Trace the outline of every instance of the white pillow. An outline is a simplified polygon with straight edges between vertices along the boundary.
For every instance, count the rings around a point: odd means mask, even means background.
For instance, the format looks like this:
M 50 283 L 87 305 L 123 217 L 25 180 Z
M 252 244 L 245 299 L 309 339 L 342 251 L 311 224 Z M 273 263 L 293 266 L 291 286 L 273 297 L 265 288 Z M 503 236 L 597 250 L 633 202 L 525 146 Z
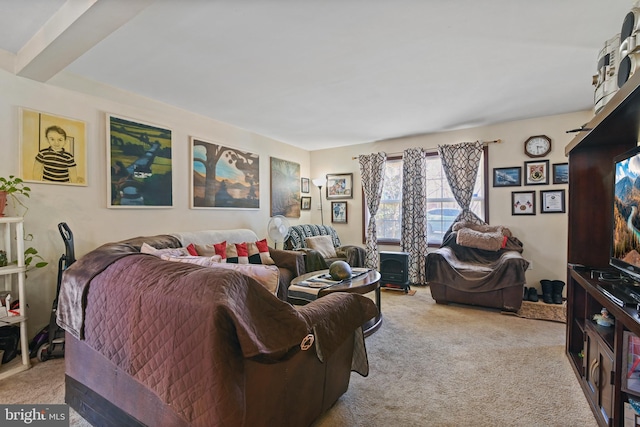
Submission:
M 168 254 L 164 254 L 160 256 L 163 260 L 173 261 L 178 262 L 191 263 L 207 267 L 211 266 L 211 264 L 221 263 L 223 258 L 219 255 L 209 256 L 194 256 L 190 255 L 182 256 L 175 256 Z
M 218 254 L 211 257 L 179 256 L 179 257 L 165 256 L 161 258 L 169 261 L 193 263 L 206 267 L 234 270 L 239 272 L 254 279 L 260 283 L 268 290 L 276 296 L 279 285 L 279 268 L 273 265 L 251 264 L 242 264 L 224 263 L 220 262 L 221 258 Z
M 180 248 L 173 248 L 157 249 L 150 245 L 143 242 L 140 252 L 142 253 L 151 254 L 161 258 L 162 255 L 179 256 L 184 256 L 189 255 L 188 250 L 182 247 Z
M 327 235 L 308 237 L 305 240 L 307 247 L 308 247 L 317 251 L 325 258 L 336 258 L 337 256 L 333 242 L 331 236 Z

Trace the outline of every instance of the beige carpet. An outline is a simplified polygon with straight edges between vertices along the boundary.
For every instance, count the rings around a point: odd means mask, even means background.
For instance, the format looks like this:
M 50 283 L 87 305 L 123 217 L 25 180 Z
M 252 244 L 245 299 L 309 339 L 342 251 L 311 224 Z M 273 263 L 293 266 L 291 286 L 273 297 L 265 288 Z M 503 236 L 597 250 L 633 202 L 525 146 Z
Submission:
M 314 427 L 441 426 L 564 426 L 588 427 L 597 425 L 564 352 L 565 325 L 561 323 L 505 316 L 495 311 L 453 305 L 447 306 L 437 305 L 430 297 L 428 288 L 416 287 L 417 292 L 413 297 L 400 292 L 382 292 L 383 327 L 366 339 L 371 367 L 366 379 L 354 373 L 348 390 L 327 414 L 315 423 Z M 53 360 L 37 364 L 30 370 L 0 382 L 0 403 L 62 403 L 64 398 L 63 360 Z M 86 422 L 71 410 L 71 426 L 88 426 Z

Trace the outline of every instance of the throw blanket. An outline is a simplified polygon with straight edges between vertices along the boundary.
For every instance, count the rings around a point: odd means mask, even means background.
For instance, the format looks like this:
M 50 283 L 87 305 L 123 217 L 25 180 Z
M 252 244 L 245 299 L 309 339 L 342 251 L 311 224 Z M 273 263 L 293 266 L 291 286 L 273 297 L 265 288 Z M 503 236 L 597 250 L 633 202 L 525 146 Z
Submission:
M 451 232 L 446 235 L 440 248 L 429 253 L 426 258 L 426 273 L 428 282 L 440 283 L 462 291 L 473 292 L 488 292 L 512 286 L 520 286 L 526 283 L 525 271 L 530 263 L 522 257 L 523 243 L 515 237 L 508 237 L 505 247 L 496 251 L 463 246 L 457 243 L 457 232 Z
M 259 362 L 274 363 L 291 357 L 300 350 L 300 344 L 307 334 L 314 332 L 318 352 L 325 360 L 364 322 L 377 314 L 375 303 L 359 294 L 334 293 L 298 310 L 275 297 L 255 280 L 232 270 L 215 270 L 191 264 L 164 261 L 154 256 L 136 253 L 134 246 L 126 244 L 106 245 L 78 260 L 65 271 L 58 311 L 59 324 L 76 336 L 81 336 L 88 344 L 153 391 L 194 426 L 242 425 L 245 402 L 237 397 L 243 395 L 243 358 L 251 358 Z
M 505 248 L 509 237 L 512 237 L 511 231 L 507 228 L 502 226 L 492 226 L 485 224 L 477 224 L 465 222 L 456 222 L 452 227 L 452 231 L 457 232 L 457 238 L 456 243 L 459 245 L 481 249 L 495 251 Z

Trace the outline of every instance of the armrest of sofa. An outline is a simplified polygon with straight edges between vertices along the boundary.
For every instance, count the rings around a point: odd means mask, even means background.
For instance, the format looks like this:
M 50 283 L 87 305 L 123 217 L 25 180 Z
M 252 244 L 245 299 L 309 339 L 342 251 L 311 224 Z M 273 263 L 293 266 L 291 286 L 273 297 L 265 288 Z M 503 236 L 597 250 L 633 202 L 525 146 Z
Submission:
M 300 315 L 304 317 L 310 329 L 314 331 L 316 341 L 316 348 L 320 350 L 318 353 L 322 360 L 327 360 L 334 351 L 358 328 L 379 313 L 377 307 L 371 299 L 359 294 L 340 292 L 334 292 L 298 308 Z
M 271 258 L 275 261 L 276 266 L 290 270 L 294 275 L 294 277 L 300 276 L 306 272 L 305 267 L 305 256 L 303 252 L 288 250 L 280 250 L 269 247 L 269 251 Z
M 348 264 L 352 267 L 365 267 L 366 254 L 366 250 L 361 247 L 353 245 L 343 245 L 336 249 L 337 256 L 346 258 Z

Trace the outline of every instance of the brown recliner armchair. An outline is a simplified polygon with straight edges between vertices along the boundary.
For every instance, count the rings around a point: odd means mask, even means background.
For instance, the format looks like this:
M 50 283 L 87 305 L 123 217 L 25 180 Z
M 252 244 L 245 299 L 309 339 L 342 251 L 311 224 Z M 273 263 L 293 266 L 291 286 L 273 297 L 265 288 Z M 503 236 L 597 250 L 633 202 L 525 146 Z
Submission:
M 451 302 L 497 308 L 509 311 L 516 311 L 520 309 L 523 297 L 523 289 L 526 282 L 525 272 L 530 263 L 522 257 L 523 245 L 507 228 L 499 226 L 479 225 L 464 223 L 455 223 L 445 236 L 440 248 L 427 254 L 426 259 L 426 275 L 433 299 L 438 303 L 445 304 Z
M 289 235 L 284 243 L 284 249 L 289 250 L 299 250 L 305 252 L 305 266 L 307 272 L 315 271 L 325 269 L 333 262 L 339 260 L 345 261 L 352 267 L 364 267 L 366 252 L 364 248 L 353 245 L 342 245 L 339 237 L 334 227 L 325 225 L 303 224 L 303 225 L 290 226 Z M 335 256 L 324 256 L 317 250 L 309 247 L 307 243 L 307 238 L 314 238 L 318 236 L 327 236 L 331 238 L 332 245 L 335 252 Z

